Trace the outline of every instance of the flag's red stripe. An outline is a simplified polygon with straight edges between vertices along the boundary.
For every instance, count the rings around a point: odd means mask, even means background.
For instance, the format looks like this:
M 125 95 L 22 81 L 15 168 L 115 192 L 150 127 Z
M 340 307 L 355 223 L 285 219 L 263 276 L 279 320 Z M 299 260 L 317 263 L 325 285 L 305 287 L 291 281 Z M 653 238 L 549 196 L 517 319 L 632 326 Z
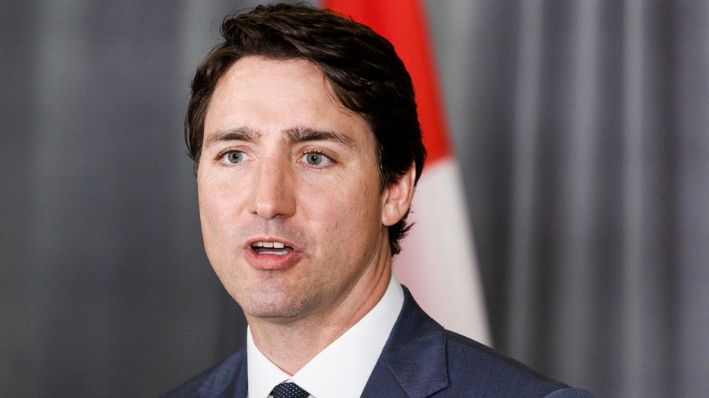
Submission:
M 449 149 L 445 125 L 442 110 L 440 93 L 432 55 L 428 29 L 422 7 L 418 0 L 393 1 L 385 0 L 325 0 L 323 6 L 348 16 L 369 26 L 392 42 L 407 68 L 413 79 L 424 143 L 428 152 L 427 165 L 432 164 L 448 155 Z

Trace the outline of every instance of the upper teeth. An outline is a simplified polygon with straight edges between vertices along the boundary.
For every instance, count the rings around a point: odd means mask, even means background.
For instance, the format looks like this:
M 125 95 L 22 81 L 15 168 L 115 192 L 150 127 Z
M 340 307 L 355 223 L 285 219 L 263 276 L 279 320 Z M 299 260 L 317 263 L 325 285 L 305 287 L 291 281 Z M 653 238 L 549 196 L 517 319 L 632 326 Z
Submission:
M 285 247 L 285 244 L 280 242 L 279 242 L 258 241 L 253 244 L 254 247 L 259 247 L 272 248 L 281 249 Z

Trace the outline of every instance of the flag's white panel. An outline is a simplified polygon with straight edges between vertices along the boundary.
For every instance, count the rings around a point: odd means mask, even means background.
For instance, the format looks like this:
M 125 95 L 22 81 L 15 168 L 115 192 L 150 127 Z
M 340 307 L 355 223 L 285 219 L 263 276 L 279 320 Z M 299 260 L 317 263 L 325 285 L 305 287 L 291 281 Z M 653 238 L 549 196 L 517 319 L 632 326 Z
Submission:
M 456 161 L 450 157 L 427 167 L 422 175 L 417 187 L 409 220 L 417 223 L 402 243 L 402 252 L 394 258 L 394 271 L 400 282 L 408 287 L 422 308 L 445 328 L 474 339 L 484 344 L 491 345 L 481 282 L 475 260 L 473 238 L 467 224 L 468 220 L 461 185 L 460 173 Z

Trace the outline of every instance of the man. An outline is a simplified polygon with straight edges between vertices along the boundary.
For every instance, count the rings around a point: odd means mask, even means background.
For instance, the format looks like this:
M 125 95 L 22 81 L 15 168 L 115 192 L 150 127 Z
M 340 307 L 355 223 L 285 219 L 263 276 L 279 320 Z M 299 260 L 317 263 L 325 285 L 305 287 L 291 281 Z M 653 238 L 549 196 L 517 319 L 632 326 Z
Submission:
M 545 378 L 475 342 L 445 330 L 425 314 L 391 274 L 391 262 L 408 227 L 405 221 L 425 156 L 410 77 L 390 44 L 368 28 L 334 13 L 304 6 L 259 6 L 249 13 L 228 17 L 221 27 L 225 41 L 211 51 L 195 75 L 186 123 L 188 149 L 195 162 L 202 231 L 208 259 L 227 290 L 243 309 L 248 323 L 247 347 L 170 393 L 169 397 L 431 397 L 585 397 L 589 394 Z

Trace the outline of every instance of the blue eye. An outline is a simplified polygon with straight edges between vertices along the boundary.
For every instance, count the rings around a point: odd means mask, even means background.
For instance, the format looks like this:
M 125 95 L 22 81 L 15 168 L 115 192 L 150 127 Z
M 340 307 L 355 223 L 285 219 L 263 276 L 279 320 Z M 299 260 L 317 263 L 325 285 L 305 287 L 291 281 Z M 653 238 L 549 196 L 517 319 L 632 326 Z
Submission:
M 244 159 L 244 152 L 240 151 L 228 151 L 223 157 L 228 163 L 235 164 L 242 162 Z
M 313 152 L 305 154 L 305 159 L 306 163 L 312 166 L 319 166 L 323 164 L 327 159 L 324 154 Z

